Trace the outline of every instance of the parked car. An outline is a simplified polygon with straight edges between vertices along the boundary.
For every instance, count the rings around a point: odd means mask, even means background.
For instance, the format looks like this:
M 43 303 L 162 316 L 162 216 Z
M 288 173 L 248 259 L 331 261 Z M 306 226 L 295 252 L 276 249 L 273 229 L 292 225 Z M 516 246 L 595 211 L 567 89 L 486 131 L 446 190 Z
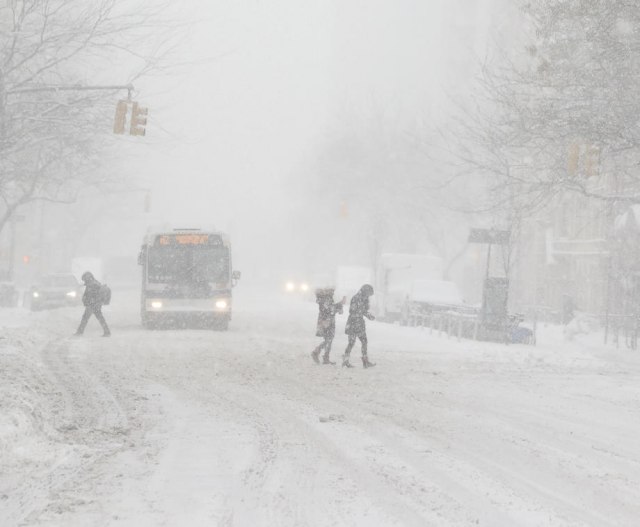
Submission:
M 32 311 L 38 310 L 77 305 L 81 303 L 82 293 L 82 287 L 76 278 L 73 274 L 51 274 L 42 276 L 34 286 L 30 290 L 28 294 L 28 304 Z
M 17 307 L 19 295 L 14 283 L 6 281 L 2 281 L 0 284 L 0 306 L 5 307 Z
M 442 280 L 416 280 L 412 282 L 409 294 L 406 297 L 401 312 L 401 317 L 400 321 L 401 325 L 415 325 L 417 318 L 431 315 L 435 313 L 453 311 L 461 313 L 476 315 L 477 309 L 465 304 L 460 291 L 454 282 Z

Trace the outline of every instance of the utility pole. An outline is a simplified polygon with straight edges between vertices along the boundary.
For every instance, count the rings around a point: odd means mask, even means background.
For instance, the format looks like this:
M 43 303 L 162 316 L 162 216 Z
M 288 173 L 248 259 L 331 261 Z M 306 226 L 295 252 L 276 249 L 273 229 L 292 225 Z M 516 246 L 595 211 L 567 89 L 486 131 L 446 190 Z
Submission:
M 29 87 L 11 89 L 5 92 L 9 95 L 26 93 L 47 92 L 79 91 L 98 91 L 105 90 L 107 91 L 128 90 L 128 98 L 131 99 L 131 94 L 134 89 L 133 84 L 129 84 L 125 85 L 103 85 L 83 86 L 79 85 L 65 86 L 51 86 Z
M 6 95 L 15 95 L 44 92 L 88 91 L 110 91 L 127 90 L 127 99 L 118 101 L 116 108 L 116 112 L 114 122 L 114 133 L 119 134 L 125 134 L 126 120 L 130 105 L 132 107 L 131 116 L 130 135 L 135 135 L 144 136 L 146 132 L 145 128 L 147 121 L 148 108 L 139 107 L 137 102 L 133 101 L 132 94 L 134 87 L 132 84 L 120 85 L 101 85 L 83 86 L 79 85 L 69 86 L 46 86 L 17 88 L 5 91 L 3 91 L 3 83 L 0 71 L 0 102 L 2 105 L 0 112 L 4 111 L 4 99 Z M 4 116 L 0 113 L 0 126 L 4 127 Z M 4 130 L 2 130 L 2 137 L 4 137 Z

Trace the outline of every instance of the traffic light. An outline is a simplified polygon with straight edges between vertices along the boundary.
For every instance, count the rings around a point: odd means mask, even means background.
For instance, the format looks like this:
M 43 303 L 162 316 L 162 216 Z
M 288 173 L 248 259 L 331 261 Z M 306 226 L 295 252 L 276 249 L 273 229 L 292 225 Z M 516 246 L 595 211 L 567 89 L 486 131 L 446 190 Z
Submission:
M 578 172 L 579 164 L 580 152 L 580 148 L 578 143 L 574 143 L 570 146 L 568 156 L 567 171 L 570 177 L 576 176 Z
M 339 211 L 340 217 L 344 219 L 348 218 L 349 214 L 348 205 L 346 201 L 342 201 L 341 203 L 340 201 L 340 207 Z
M 134 102 L 132 105 L 132 111 L 130 125 L 130 135 L 145 136 L 146 132 L 145 127 L 147 123 L 148 108 L 139 107 L 138 103 Z
M 568 153 L 567 172 L 571 177 L 579 176 L 588 177 L 597 176 L 600 168 L 600 149 L 597 145 L 589 144 L 583 145 L 575 142 L 570 145 Z
M 587 150 L 586 155 L 586 164 L 585 173 L 586 177 L 596 176 L 599 174 L 600 162 L 600 150 L 598 146 L 594 145 L 590 145 Z
M 126 119 L 128 108 L 127 101 L 121 100 L 117 103 L 114 121 L 114 127 L 113 132 L 116 134 L 124 134 L 125 130 Z

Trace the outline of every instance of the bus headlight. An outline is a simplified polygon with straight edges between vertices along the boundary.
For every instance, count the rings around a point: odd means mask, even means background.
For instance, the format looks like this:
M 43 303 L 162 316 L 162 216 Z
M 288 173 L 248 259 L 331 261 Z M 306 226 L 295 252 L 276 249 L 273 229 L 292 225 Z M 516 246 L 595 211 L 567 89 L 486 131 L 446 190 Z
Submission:
M 309 285 L 306 283 L 302 283 L 300 286 L 301 291 L 306 292 L 309 290 Z
M 225 299 L 218 299 L 217 301 L 216 299 L 215 306 L 216 308 L 222 310 L 227 309 L 228 305 L 228 301 Z
M 33 292 L 33 297 L 35 298 L 39 298 L 40 294 L 39 296 L 39 293 L 36 291 Z
M 76 298 L 77 294 L 77 292 L 75 291 L 71 291 L 66 293 L 66 296 L 72 298 Z
M 285 285 L 285 287 L 286 291 L 290 292 L 295 290 L 295 283 L 291 282 L 287 282 Z
M 155 301 L 151 301 L 151 307 L 154 309 L 161 309 L 163 305 L 162 301 L 156 300 Z

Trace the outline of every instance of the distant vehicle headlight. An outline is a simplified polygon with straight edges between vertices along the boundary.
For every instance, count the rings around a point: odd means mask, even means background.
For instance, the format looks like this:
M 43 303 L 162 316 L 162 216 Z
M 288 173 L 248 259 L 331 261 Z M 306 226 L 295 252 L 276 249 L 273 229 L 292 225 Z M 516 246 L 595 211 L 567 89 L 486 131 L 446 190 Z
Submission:
M 67 296 L 71 298 L 76 298 L 77 294 L 77 292 L 75 291 L 69 291 L 71 292 L 67 292 L 66 295 Z
M 39 292 L 35 291 L 34 291 L 32 295 L 33 295 L 34 298 L 39 298 L 40 294 L 39 296 Z
M 155 300 L 157 301 L 151 301 L 151 307 L 154 309 L 161 309 L 163 305 L 164 304 L 160 301 Z
M 220 299 L 215 302 L 215 307 L 218 309 L 225 309 L 228 307 L 228 303 L 226 299 Z
M 309 289 L 309 285 L 306 283 L 302 283 L 300 286 L 300 290 L 304 292 L 307 292 Z
M 288 291 L 294 291 L 295 289 L 295 283 L 290 281 L 286 283 L 285 288 Z

